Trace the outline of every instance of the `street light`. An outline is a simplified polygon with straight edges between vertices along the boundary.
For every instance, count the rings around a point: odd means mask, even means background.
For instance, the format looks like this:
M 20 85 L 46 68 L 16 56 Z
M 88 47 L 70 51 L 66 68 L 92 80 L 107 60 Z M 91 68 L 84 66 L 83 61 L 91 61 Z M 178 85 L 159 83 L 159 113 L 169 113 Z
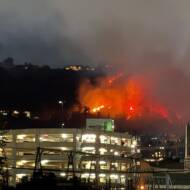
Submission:
M 61 106 L 62 114 L 63 112 L 63 106 L 65 102 L 66 101 L 60 100 L 58 102 Z
M 63 101 L 61 100 L 58 101 L 59 104 L 63 104 Z

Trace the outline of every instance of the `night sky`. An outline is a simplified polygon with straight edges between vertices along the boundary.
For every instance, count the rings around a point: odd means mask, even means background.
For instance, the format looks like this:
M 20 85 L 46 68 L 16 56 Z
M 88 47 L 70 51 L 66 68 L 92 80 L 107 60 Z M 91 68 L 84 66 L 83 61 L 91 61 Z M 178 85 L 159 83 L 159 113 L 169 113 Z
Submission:
M 190 14 L 189 9 L 190 1 L 168 0 L 140 0 L 121 0 L 117 1 L 113 0 L 98 0 L 94 1 L 84 0 L 35 0 L 31 1 L 21 0 L 0 0 L 0 58 L 2 59 L 8 56 L 13 56 L 19 64 L 28 61 L 37 64 L 47 64 L 61 67 L 65 64 L 73 64 L 77 63 L 86 64 L 106 64 L 104 63 L 123 64 L 130 63 L 139 65 L 145 62 L 154 60 L 155 64 L 165 64 L 165 62 L 171 62 L 177 64 L 186 70 L 189 66 L 188 62 L 189 58 L 189 48 Z

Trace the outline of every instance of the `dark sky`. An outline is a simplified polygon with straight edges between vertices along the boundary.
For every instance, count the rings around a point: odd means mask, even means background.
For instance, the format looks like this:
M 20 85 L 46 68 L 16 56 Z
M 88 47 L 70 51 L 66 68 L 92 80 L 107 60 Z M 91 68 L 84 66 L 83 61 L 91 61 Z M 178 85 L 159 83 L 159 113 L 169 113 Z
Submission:
M 189 57 L 190 10 L 189 12 L 190 1 L 186 0 L 120 0 L 98 0 L 94 1 L 84 0 L 10 0 L 0 0 L 0 59 L 10 56 L 14 57 L 19 64 L 25 61 L 30 61 L 36 64 L 48 64 L 52 66 L 62 66 L 65 64 L 81 63 L 85 64 L 114 63 L 114 64 L 129 62 L 140 64 L 142 59 L 154 59 L 156 63 L 167 59 L 178 64 L 183 64 L 183 67 L 188 67 L 186 63 Z

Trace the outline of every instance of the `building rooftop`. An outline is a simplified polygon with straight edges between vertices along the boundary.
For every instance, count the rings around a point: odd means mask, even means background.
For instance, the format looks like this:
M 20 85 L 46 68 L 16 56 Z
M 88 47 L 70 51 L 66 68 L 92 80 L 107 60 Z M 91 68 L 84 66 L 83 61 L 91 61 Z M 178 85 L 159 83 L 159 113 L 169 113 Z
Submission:
M 86 129 L 84 128 L 93 129 L 97 129 L 110 132 L 116 131 L 114 132 L 119 132 L 118 130 L 114 128 L 114 121 L 111 119 L 103 118 L 105 119 L 94 119 L 94 117 L 91 121 L 91 119 L 87 119 L 88 123 L 88 126 L 85 121 L 77 120 L 72 120 L 64 122 L 60 121 L 50 120 L 29 120 L 31 119 L 20 120 L 16 119 L 12 120 L 7 121 L 9 122 L 4 122 L 3 129 L 7 130 L 16 129 L 37 129 L 35 128 L 43 129 L 47 128 L 51 129 L 53 128 L 57 129 L 60 128 L 81 129 Z M 96 125 L 94 124 L 97 123 Z M 128 131 L 123 131 L 126 132 Z M 92 120 L 92 124 L 91 122 Z

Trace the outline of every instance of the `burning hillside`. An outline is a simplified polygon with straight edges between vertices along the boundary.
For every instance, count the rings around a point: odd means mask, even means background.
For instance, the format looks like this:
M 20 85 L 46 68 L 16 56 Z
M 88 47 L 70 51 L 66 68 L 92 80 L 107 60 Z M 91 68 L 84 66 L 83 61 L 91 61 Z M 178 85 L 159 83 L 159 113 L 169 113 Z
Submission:
M 158 118 L 163 119 L 168 121 L 168 123 L 172 123 L 173 119 L 177 120 L 176 119 L 180 116 L 172 111 L 158 99 L 157 99 L 152 95 L 150 90 L 151 82 L 146 79 L 146 77 L 136 76 L 126 76 L 121 73 L 116 75 L 103 78 L 99 78 L 96 82 L 96 84 L 92 84 L 89 80 L 83 81 L 80 87 L 79 98 L 80 96 L 80 101 L 83 106 L 87 106 L 92 114 L 100 113 L 101 115 L 115 117 L 121 117 L 125 116 L 126 120 L 130 120 L 140 118 Z

